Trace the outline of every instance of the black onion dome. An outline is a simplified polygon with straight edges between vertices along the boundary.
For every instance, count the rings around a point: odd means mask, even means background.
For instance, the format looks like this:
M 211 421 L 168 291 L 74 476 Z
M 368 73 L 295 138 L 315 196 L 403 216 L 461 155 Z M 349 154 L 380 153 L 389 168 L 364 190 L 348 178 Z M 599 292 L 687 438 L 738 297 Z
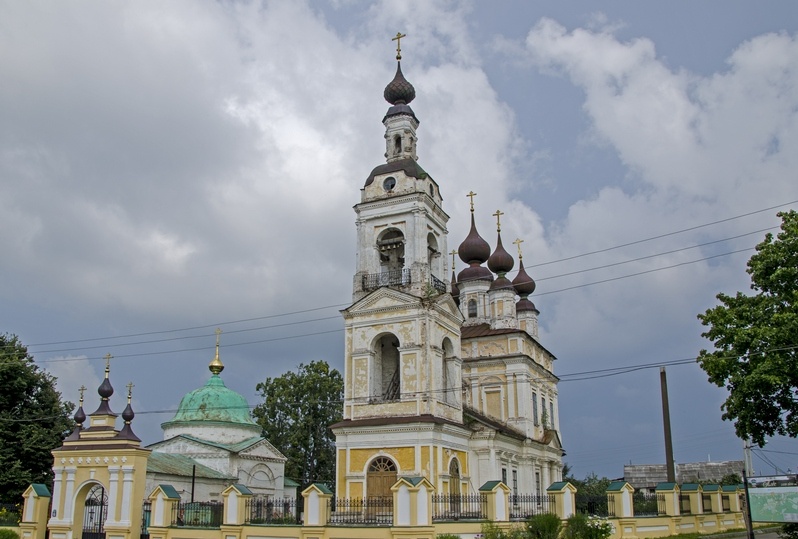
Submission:
M 98 389 L 98 393 L 104 400 L 109 398 L 114 394 L 114 390 L 108 378 L 106 377 L 101 384 Z
M 126 423 L 130 423 L 134 419 L 135 415 L 130 403 L 128 403 L 126 407 L 121 416 Z
M 500 275 L 496 280 L 491 283 L 490 290 L 511 289 L 515 294 L 515 290 L 513 286 L 512 282 L 503 275 Z
M 497 246 L 494 252 L 490 256 L 488 260 L 488 266 L 491 271 L 500 275 L 504 274 L 512 270 L 514 266 L 514 261 L 512 257 L 504 248 L 502 242 L 500 232 L 497 239 Z
M 408 105 L 415 97 L 415 90 L 412 84 L 406 80 L 401 70 L 401 64 L 397 61 L 397 70 L 394 79 L 385 87 L 384 94 L 385 100 L 392 105 Z
M 80 406 L 76 412 L 74 418 L 75 423 L 79 425 L 81 425 L 85 422 L 86 418 L 86 415 L 84 411 L 82 406 Z
M 526 273 L 522 259 L 518 261 L 520 266 L 518 273 L 512 282 L 518 294 L 524 298 L 533 293 L 536 288 L 536 282 Z
M 475 263 L 478 265 L 484 263 L 490 256 L 490 245 L 477 233 L 473 212 L 471 218 L 471 228 L 469 233 L 465 240 L 459 245 L 458 252 L 460 258 L 464 263 L 469 264 Z
M 516 304 L 516 312 L 520 312 L 531 311 L 536 313 L 540 313 L 539 312 L 534 303 L 529 300 L 525 297 L 522 297 Z

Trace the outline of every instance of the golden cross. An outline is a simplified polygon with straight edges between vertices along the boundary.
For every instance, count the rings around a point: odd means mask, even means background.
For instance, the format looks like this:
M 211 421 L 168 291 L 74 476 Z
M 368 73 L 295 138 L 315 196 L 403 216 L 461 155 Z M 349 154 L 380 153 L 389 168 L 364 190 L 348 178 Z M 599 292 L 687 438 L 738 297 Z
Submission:
M 470 210 L 473 214 L 474 210 L 474 197 L 477 196 L 477 193 L 470 191 L 466 196 L 470 198 Z
M 525 241 L 519 238 L 518 238 L 513 242 L 517 247 L 519 260 L 523 259 L 522 258 L 522 255 L 521 244 Z
M 401 56 L 400 40 L 405 37 L 406 37 L 406 34 L 402 34 L 401 32 L 397 32 L 396 36 L 392 38 L 392 41 L 396 41 L 397 43 L 397 53 L 396 57 L 397 61 L 400 61 L 402 57 Z
M 84 399 L 84 392 L 85 392 L 87 388 L 86 389 L 85 385 L 81 385 L 80 389 L 79 387 L 80 399 L 80 406 L 82 406 Z
M 500 216 L 505 214 L 499 210 L 498 210 L 495 212 L 497 213 L 491 214 L 497 218 L 497 231 L 499 232 L 501 231 L 500 220 Z
M 135 387 L 133 383 L 131 382 L 129 382 L 126 386 L 128 390 L 128 398 L 129 400 L 132 394 L 132 388 Z
M 104 357 L 104 358 L 106 361 L 106 371 L 107 373 L 110 369 L 110 359 L 114 358 L 113 357 L 110 353 L 107 353 Z
M 455 255 L 459 254 L 458 253 L 457 250 L 453 250 L 448 254 L 452 255 L 452 269 L 454 272 L 455 262 Z
M 215 331 L 216 337 L 216 345 L 218 348 L 220 341 L 220 336 L 223 331 L 219 328 L 218 327 Z

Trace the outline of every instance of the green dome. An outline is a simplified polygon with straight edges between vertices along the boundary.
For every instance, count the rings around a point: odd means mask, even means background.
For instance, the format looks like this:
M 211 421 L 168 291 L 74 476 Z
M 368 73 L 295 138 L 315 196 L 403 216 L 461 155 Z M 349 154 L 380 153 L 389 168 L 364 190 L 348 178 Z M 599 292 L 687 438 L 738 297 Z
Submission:
M 248 403 L 243 396 L 227 388 L 218 374 L 213 374 L 204 386 L 188 393 L 182 399 L 176 414 L 171 420 L 163 423 L 162 427 L 169 427 L 178 424 L 195 423 L 232 423 L 244 426 L 253 426 L 257 425 L 250 415 Z

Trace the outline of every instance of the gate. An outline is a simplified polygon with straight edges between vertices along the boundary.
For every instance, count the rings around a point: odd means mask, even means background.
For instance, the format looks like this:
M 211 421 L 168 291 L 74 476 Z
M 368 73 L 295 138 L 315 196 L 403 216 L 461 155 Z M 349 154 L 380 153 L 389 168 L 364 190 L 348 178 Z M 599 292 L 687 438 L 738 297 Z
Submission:
M 105 539 L 104 524 L 107 516 L 108 500 L 104 488 L 100 485 L 95 485 L 89 492 L 86 498 L 85 502 L 83 524 L 82 539 Z

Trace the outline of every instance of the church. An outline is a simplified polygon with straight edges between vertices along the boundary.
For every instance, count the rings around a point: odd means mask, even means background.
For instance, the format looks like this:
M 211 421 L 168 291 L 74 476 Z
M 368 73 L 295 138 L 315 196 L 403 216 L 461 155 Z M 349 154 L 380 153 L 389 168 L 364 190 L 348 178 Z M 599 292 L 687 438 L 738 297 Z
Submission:
M 562 445 L 559 433 L 557 378 L 553 372 L 554 355 L 538 342 L 538 308 L 527 297 L 534 292 L 535 282 L 525 271 L 518 239 L 518 271 L 512 281 L 508 278 L 516 260 L 503 248 L 499 210 L 495 248 L 479 235 L 475 222 L 474 192 L 470 193 L 471 230 L 455 252 L 466 267 L 456 275 L 452 257 L 451 279 L 447 280 L 448 216 L 444 210 L 441 187 L 417 162 L 417 132 L 420 122 L 410 105 L 416 92 L 401 70 L 401 50 L 397 45 L 397 72 L 383 93 L 390 106 L 382 120 L 385 127 L 386 162 L 375 167 L 367 177 L 356 205 L 357 254 L 351 305 L 342 311 L 345 324 L 345 394 L 343 420 L 332 426 L 337 448 L 336 495 L 344 497 L 389 496 L 398 476 L 426 477 L 440 494 L 472 494 L 487 481 L 502 480 L 514 494 L 542 494 L 551 483 L 562 480 Z

